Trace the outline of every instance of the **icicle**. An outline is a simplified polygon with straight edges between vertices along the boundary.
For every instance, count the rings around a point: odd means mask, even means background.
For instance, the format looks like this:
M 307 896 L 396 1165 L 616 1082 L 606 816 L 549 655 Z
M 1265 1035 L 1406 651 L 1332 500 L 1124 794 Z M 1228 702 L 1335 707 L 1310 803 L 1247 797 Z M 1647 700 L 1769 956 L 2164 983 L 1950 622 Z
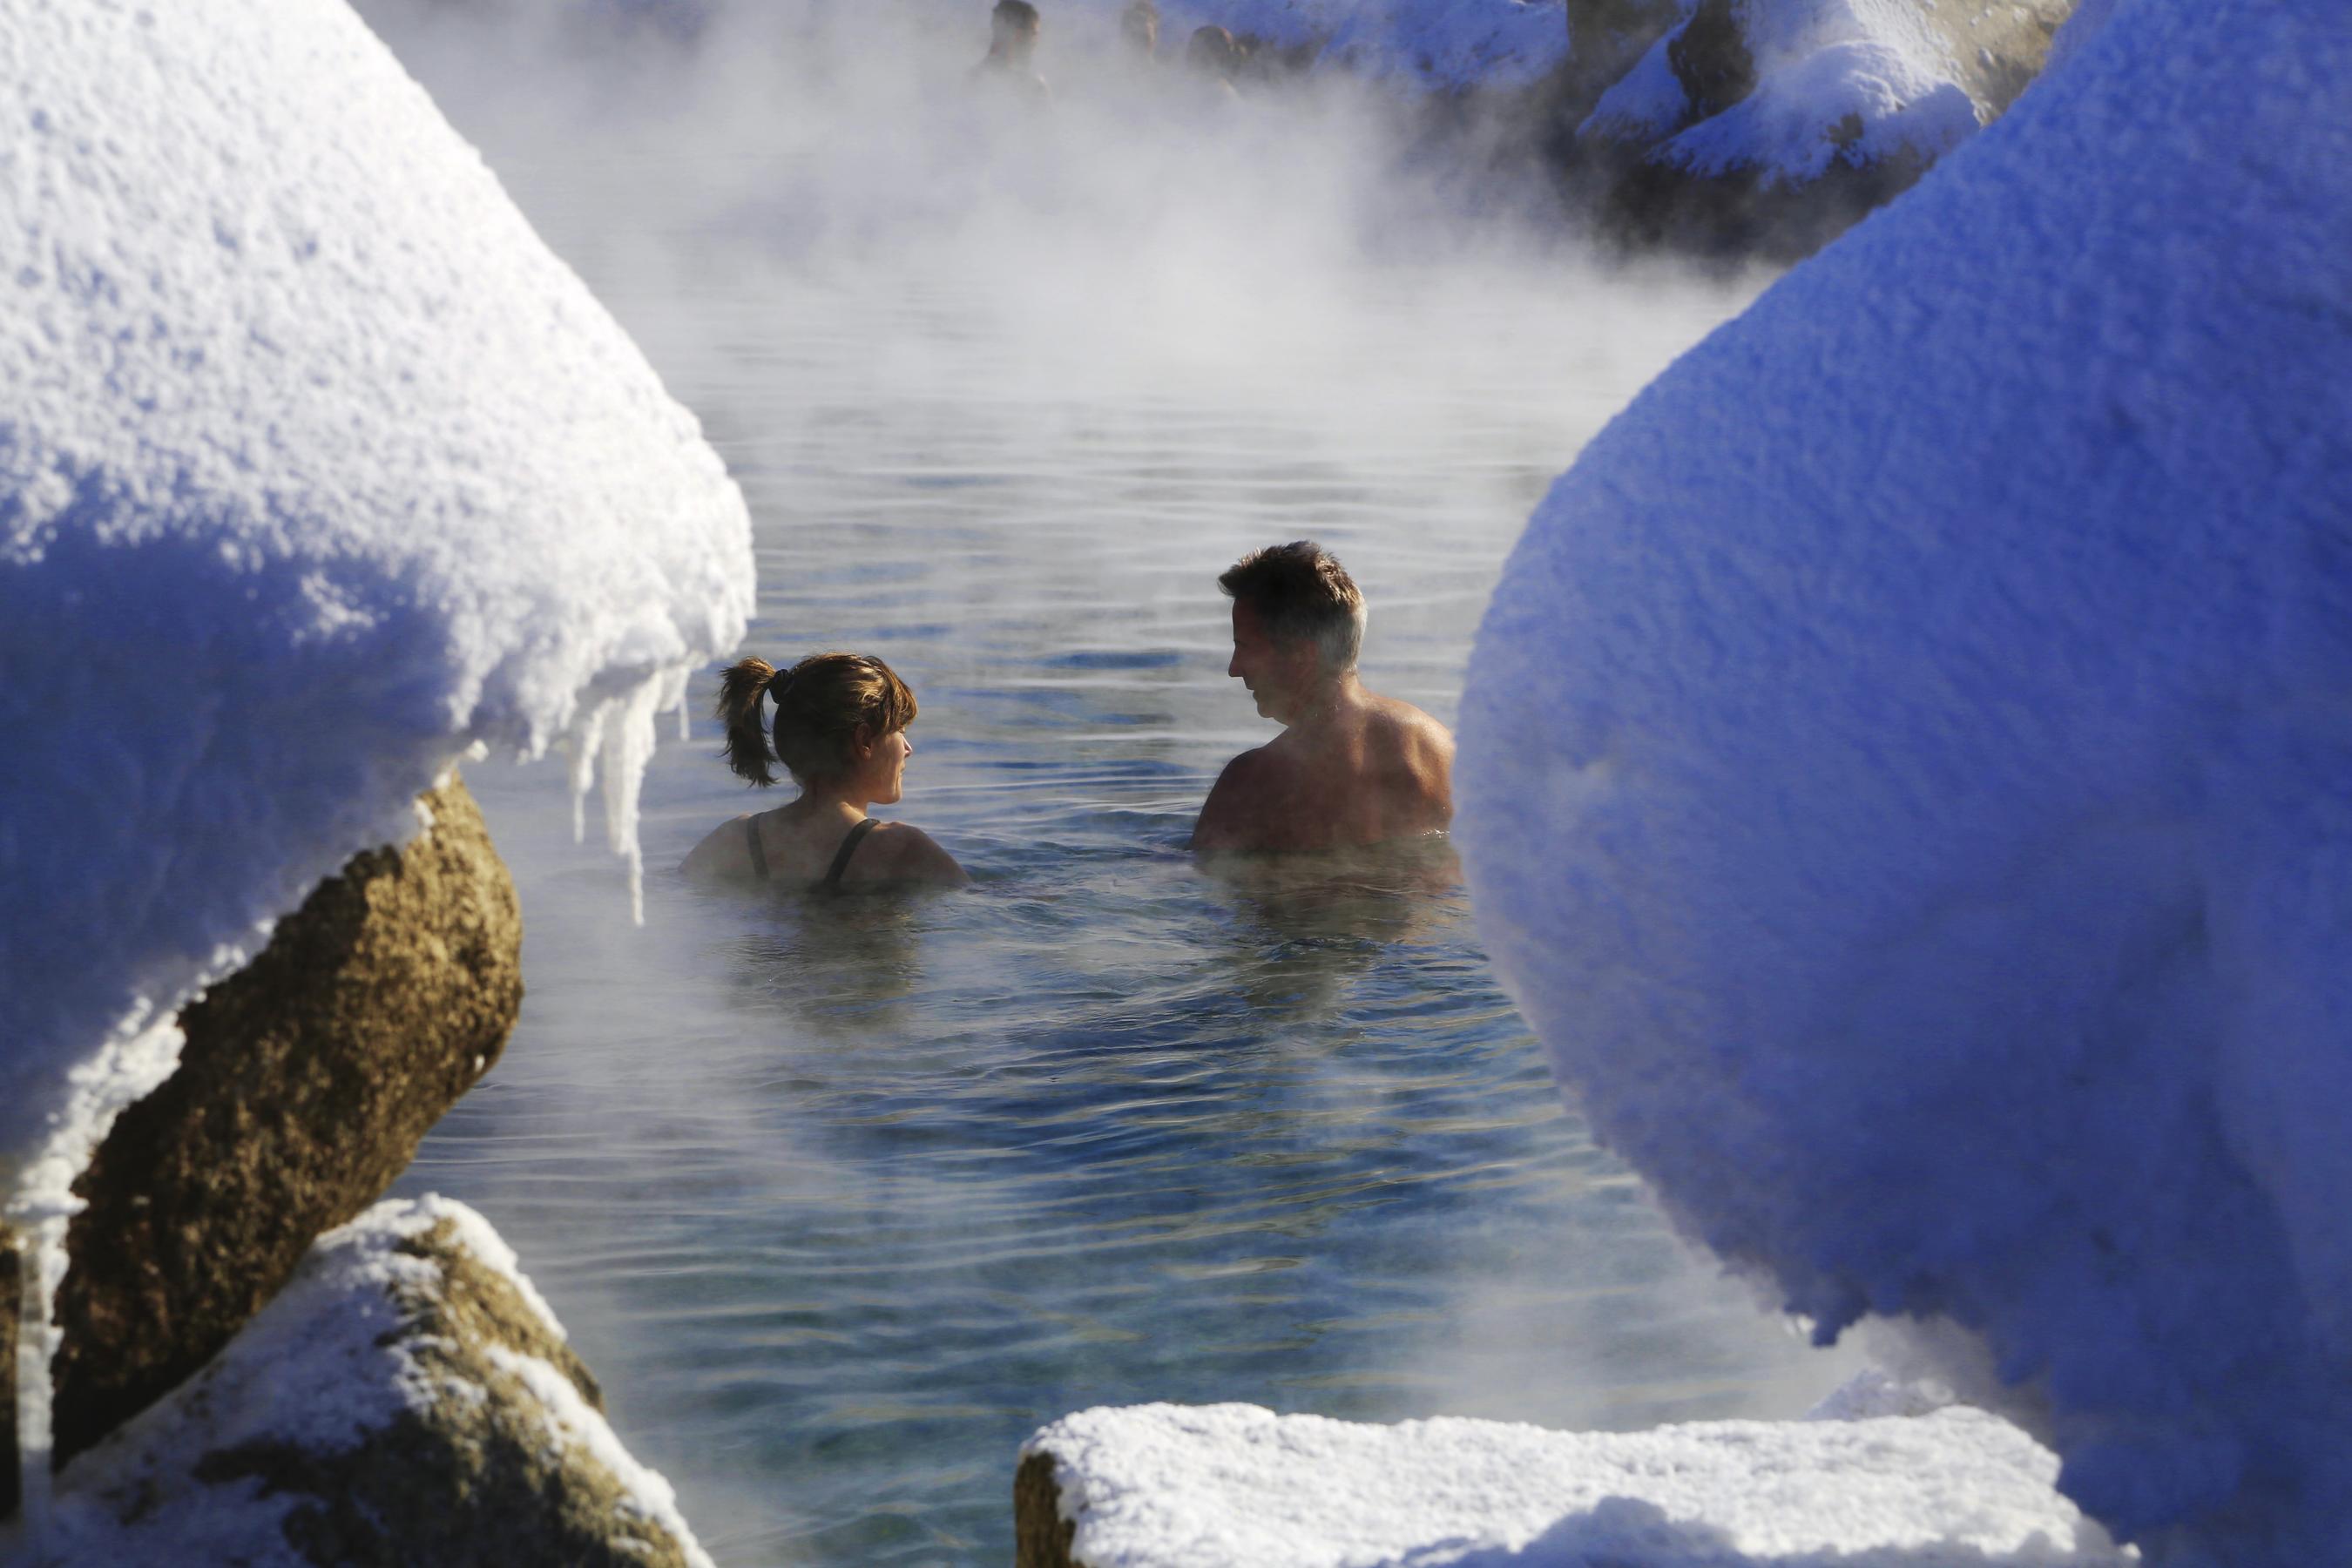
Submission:
M 683 664 L 656 670 L 618 697 L 583 702 L 562 741 L 568 755 L 574 841 L 584 842 L 586 796 L 602 781 L 607 845 L 626 861 L 633 920 L 643 924 L 643 864 L 639 836 L 639 804 L 644 775 L 656 747 L 656 715 L 674 708 L 681 713 L 681 737 L 686 733 L 685 700 L 693 668 Z
M 563 738 L 567 754 L 574 843 L 584 843 L 585 800 L 595 781 L 596 761 L 608 711 L 614 704 L 608 701 L 583 705 L 576 711 L 574 721 Z
M 611 719 L 603 725 L 604 794 L 608 843 L 613 851 L 627 861 L 633 920 L 643 924 L 642 857 L 638 831 L 638 808 L 644 774 L 656 747 L 655 716 L 671 684 L 664 675 L 646 679 L 612 706 Z
M 691 740 L 691 714 L 687 700 L 692 671 L 691 667 L 681 665 L 667 673 L 664 679 L 664 694 L 657 707 L 665 711 L 673 708 L 677 711 L 678 724 L 677 739 L 683 744 Z

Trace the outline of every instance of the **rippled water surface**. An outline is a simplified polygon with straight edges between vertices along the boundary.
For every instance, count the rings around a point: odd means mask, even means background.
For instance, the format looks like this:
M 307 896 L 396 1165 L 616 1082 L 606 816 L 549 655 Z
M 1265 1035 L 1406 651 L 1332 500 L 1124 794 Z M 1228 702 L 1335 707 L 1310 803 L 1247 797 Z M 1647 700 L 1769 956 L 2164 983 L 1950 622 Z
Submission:
M 983 269 L 818 266 L 765 228 L 616 222 L 604 192 L 559 162 L 500 164 L 521 203 L 631 328 L 740 476 L 756 514 L 761 597 L 750 647 L 778 659 L 832 647 L 882 654 L 921 700 L 904 805 L 975 872 L 970 890 L 909 901 L 767 900 L 694 892 L 660 869 L 747 799 L 719 765 L 709 721 L 657 756 L 646 784 L 647 925 L 634 930 L 615 863 L 572 842 L 558 767 L 473 770 L 526 908 L 528 1000 L 506 1059 L 432 1136 L 404 1188 L 449 1191 L 487 1211 L 568 1323 L 633 1448 L 667 1475 L 722 1563 L 1006 1562 L 1014 1448 L 1040 1423 L 1094 1403 L 1232 1400 L 1381 1421 L 1449 1412 L 1589 1426 L 1800 1409 L 1841 1373 L 1674 1243 L 1647 1194 L 1563 1110 L 1537 1047 L 1491 975 L 1449 851 L 1211 876 L 1182 850 L 1192 815 L 1224 757 L 1272 733 L 1224 671 L 1226 618 L 1213 576 L 1247 546 L 1313 533 L 1343 555 L 1373 603 L 1366 678 L 1451 721 L 1476 616 L 1512 539 L 1548 480 L 1639 384 L 1740 300 L 1717 289 L 1579 272 L 1370 262 L 1337 282 L 1278 279 L 1238 321 L 1154 317 L 1127 334 L 1096 291 L 1065 321 L 1047 289 L 1009 301 Z

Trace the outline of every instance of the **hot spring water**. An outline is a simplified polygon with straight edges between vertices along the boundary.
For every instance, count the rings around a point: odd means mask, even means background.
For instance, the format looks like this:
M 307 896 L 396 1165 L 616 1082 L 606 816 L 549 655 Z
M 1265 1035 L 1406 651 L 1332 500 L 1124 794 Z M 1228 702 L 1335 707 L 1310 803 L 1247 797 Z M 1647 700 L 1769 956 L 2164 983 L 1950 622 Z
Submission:
M 1336 273 L 1257 255 L 1247 297 L 1196 298 L 1164 231 L 1113 265 L 1034 244 L 1015 264 L 976 252 L 969 225 L 883 272 L 812 248 L 756 201 L 713 224 L 656 198 L 719 178 L 708 156 L 586 163 L 486 142 L 520 203 L 629 327 L 746 487 L 757 524 L 761 602 L 749 648 L 779 659 L 835 647 L 887 657 L 921 700 L 903 805 L 975 873 L 971 890 L 915 900 L 769 901 L 688 889 L 667 870 L 716 822 L 753 804 L 720 766 L 707 716 L 688 745 L 667 739 L 646 784 L 646 926 L 633 928 L 618 863 L 572 842 L 559 765 L 470 770 L 525 906 L 527 1002 L 504 1062 L 434 1133 L 404 1185 L 475 1203 L 511 1241 L 604 1384 L 625 1439 L 667 1477 L 722 1563 L 1005 1562 L 1015 1446 L 1043 1421 L 1096 1403 L 1234 1400 L 1378 1421 L 1450 1413 L 1590 1427 L 1801 1411 L 1851 1367 L 1813 1352 L 1674 1242 L 1646 1194 L 1563 1111 L 1537 1048 L 1492 978 L 1449 854 L 1214 877 L 1183 852 L 1192 815 L 1225 756 L 1272 733 L 1233 681 L 1215 574 L 1249 546 L 1313 534 L 1343 556 L 1372 602 L 1367 681 L 1451 721 L 1474 625 L 1507 549 L 1548 480 L 1642 383 L 1745 297 L 1719 287 L 1465 256 L 1361 261 Z

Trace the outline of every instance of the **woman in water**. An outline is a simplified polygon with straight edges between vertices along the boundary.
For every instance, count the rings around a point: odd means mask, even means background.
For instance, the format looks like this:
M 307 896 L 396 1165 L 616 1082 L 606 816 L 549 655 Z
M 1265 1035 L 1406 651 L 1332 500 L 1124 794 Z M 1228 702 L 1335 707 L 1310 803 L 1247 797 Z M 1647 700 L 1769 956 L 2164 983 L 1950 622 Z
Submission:
M 724 672 L 717 712 L 726 727 L 725 756 L 732 772 L 762 787 L 777 783 L 771 763 L 780 761 L 802 791 L 797 800 L 776 809 L 738 817 L 709 834 L 687 858 L 682 869 L 698 879 L 772 883 L 783 888 L 825 889 L 887 883 L 953 886 L 967 880 L 958 862 L 927 835 L 908 823 L 882 823 L 867 816 L 867 806 L 898 802 L 911 746 L 905 731 L 918 713 L 912 691 L 880 660 L 850 653 L 814 655 L 781 672 L 759 658 L 745 658 Z M 761 721 L 762 695 L 775 702 L 772 748 Z

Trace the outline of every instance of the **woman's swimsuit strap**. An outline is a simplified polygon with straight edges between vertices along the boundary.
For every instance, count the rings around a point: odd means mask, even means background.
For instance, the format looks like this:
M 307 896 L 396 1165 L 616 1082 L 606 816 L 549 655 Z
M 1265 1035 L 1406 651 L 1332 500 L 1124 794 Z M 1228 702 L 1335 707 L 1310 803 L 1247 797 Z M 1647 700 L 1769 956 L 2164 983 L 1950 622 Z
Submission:
M 863 819 L 850 828 L 842 842 L 824 877 L 819 886 L 823 890 L 835 890 L 840 887 L 846 868 L 863 837 L 878 825 L 877 819 L 868 817 Z
M 750 859 L 758 879 L 763 881 L 770 879 L 770 872 L 758 826 L 758 816 L 745 817 Z

